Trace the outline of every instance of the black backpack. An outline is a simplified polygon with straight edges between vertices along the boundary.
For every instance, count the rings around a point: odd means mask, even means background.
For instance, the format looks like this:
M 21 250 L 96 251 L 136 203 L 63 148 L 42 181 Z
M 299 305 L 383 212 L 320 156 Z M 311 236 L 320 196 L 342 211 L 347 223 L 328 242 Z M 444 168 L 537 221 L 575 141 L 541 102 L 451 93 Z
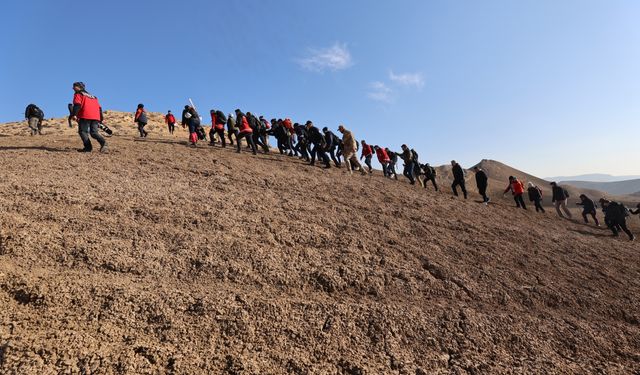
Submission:
M 227 123 L 227 119 L 225 115 L 222 111 L 216 111 L 216 119 L 219 124 L 225 124 Z

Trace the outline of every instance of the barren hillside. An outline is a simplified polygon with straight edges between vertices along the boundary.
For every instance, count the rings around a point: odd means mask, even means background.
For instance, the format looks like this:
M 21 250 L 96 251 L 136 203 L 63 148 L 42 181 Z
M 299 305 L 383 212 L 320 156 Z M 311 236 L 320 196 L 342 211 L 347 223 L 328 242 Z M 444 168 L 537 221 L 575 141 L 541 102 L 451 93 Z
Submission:
M 90 373 L 95 374 L 502 374 L 523 373 L 631 374 L 640 372 L 640 244 L 612 238 L 607 230 L 512 208 L 507 201 L 487 206 L 453 197 L 447 190 L 437 193 L 379 176 L 348 176 L 343 169 L 315 169 L 287 156 L 236 154 L 231 150 L 205 146 L 188 148 L 181 128 L 175 138 L 153 132 L 148 140 L 136 140 L 130 119 L 114 112 L 106 121 L 126 136 L 111 137 L 111 153 L 78 154 L 80 143 L 74 129 L 50 126 L 48 136 L 34 137 L 18 135 L 25 124 L 0 126 L 0 374 Z

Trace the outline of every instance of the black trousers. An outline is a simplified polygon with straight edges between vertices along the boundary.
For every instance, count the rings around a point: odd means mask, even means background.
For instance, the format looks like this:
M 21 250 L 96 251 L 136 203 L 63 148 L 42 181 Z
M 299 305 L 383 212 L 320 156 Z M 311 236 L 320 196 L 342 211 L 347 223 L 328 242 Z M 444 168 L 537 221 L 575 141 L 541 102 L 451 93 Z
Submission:
M 144 127 L 148 124 L 146 123 L 138 122 L 138 128 L 140 135 L 140 137 L 146 137 L 148 134 L 148 132 L 144 130 Z
M 316 158 L 316 155 L 319 161 L 321 159 L 326 166 L 329 166 L 329 158 L 325 151 L 323 149 L 320 144 L 314 143 L 311 152 L 311 159 L 310 163 L 312 166 L 315 162 Z
M 340 167 L 341 163 L 339 156 L 336 156 L 336 151 L 337 147 L 335 146 L 330 149 L 329 150 L 329 154 L 331 159 L 334 163 L 336 167 Z
M 486 195 L 487 187 L 488 186 L 478 186 L 479 193 L 483 198 L 483 202 L 488 202 L 489 200 L 488 196 Z
M 241 151 L 241 139 L 244 138 L 248 141 L 247 142 L 251 148 L 254 155 L 257 154 L 257 149 L 252 136 L 252 133 L 236 133 L 236 140 L 237 150 L 236 152 L 240 153 Z
M 463 180 L 455 179 L 451 187 L 455 196 L 458 196 L 457 187 L 459 186 L 461 189 L 463 193 L 465 199 L 467 199 L 467 193 L 465 183 L 465 181 Z
M 425 175 L 424 184 L 425 189 L 427 186 L 427 181 L 429 181 L 430 180 L 432 184 L 435 189 L 435 191 L 438 191 L 438 187 L 436 181 L 435 176 L 431 176 L 429 177 Z
M 216 129 L 212 127 L 212 128 L 209 133 L 210 140 L 210 144 L 214 144 L 214 134 L 217 134 L 221 141 L 222 145 L 222 147 L 226 147 L 226 142 L 224 129 Z
M 516 194 L 515 196 L 514 194 L 514 199 L 518 208 L 521 208 L 526 209 L 526 206 L 523 198 L 523 194 Z
M 269 152 L 269 148 L 266 144 L 266 140 L 265 140 L 263 135 L 256 131 L 255 130 L 252 134 L 253 142 L 254 142 L 256 146 L 260 146 L 262 148 L 265 153 Z
M 634 237 L 630 230 L 628 228 L 626 224 L 626 220 L 627 219 L 623 218 L 622 219 L 612 220 L 607 220 L 607 224 L 608 226 L 612 231 L 615 236 L 618 236 L 620 230 L 624 231 L 628 236 L 631 239 L 635 238 Z
M 371 166 L 372 155 L 367 155 L 369 156 L 365 156 L 365 161 L 364 159 L 365 164 L 368 168 L 370 173 L 372 172 L 372 164 Z
M 534 200 L 533 200 L 536 210 L 536 212 L 542 212 L 544 213 L 545 211 L 541 203 L 541 199 L 536 199 Z

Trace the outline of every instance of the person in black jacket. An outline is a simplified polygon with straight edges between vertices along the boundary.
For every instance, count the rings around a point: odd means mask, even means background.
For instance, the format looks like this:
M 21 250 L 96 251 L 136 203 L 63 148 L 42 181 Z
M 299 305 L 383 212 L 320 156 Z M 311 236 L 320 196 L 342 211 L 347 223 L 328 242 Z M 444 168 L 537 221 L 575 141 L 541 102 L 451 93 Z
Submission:
M 585 223 L 589 223 L 587 215 L 591 215 L 596 225 L 596 226 L 600 226 L 599 222 L 596 216 L 596 208 L 594 202 L 584 194 L 581 194 L 579 197 L 581 201 L 576 203 L 578 205 L 583 207 L 582 216 Z
M 454 179 L 451 187 L 455 196 L 458 196 L 457 187 L 459 185 L 464 195 L 464 199 L 467 199 L 467 193 L 465 185 L 465 176 L 464 171 L 460 165 L 454 160 L 451 161 L 452 167 L 452 171 Z
M 313 145 L 311 152 L 311 160 L 309 164 L 313 166 L 315 163 L 316 155 L 320 161 L 321 158 L 326 168 L 330 168 L 329 158 L 325 151 L 325 140 L 324 136 L 317 127 L 315 127 L 311 121 L 307 121 L 305 125 L 306 130 L 308 135 L 309 142 Z
M 260 146 L 263 150 L 264 153 L 268 153 L 269 149 L 264 140 L 263 135 L 265 128 L 264 124 L 256 117 L 250 112 L 246 112 L 246 116 L 249 124 L 253 132 L 251 135 L 253 142 L 256 146 Z
M 614 236 L 618 237 L 620 229 L 626 233 L 631 241 L 635 241 L 635 237 L 632 233 L 627 227 L 626 222 L 626 214 L 624 206 L 620 203 L 612 201 L 603 198 L 599 200 L 605 214 L 605 222 L 608 227 L 612 230 Z
M 32 136 L 38 134 L 42 135 L 41 131 L 42 127 L 42 123 L 44 118 L 44 113 L 39 107 L 34 104 L 29 104 L 25 109 L 25 119 L 27 119 L 29 128 L 30 128 Z
M 550 185 L 552 186 L 552 203 L 554 203 L 557 212 L 560 217 L 564 217 L 564 216 L 560 209 L 565 213 L 568 218 L 572 218 L 572 215 L 567 206 L 567 201 L 569 197 L 567 190 L 560 186 L 556 182 L 552 182 Z
M 385 150 L 390 159 L 390 161 L 388 167 L 388 174 L 389 176 L 393 175 L 394 179 L 397 180 L 397 175 L 395 167 L 397 163 L 399 153 L 392 151 L 388 148 L 385 148 Z
M 490 200 L 486 193 L 488 186 L 488 178 L 486 174 L 482 169 L 475 165 L 474 169 L 476 182 L 479 193 L 483 199 L 483 203 L 488 203 Z
M 531 182 L 529 182 L 528 185 L 528 189 L 527 189 L 529 200 L 534 203 L 536 210 L 536 212 L 540 212 L 544 213 L 545 211 L 542 205 L 542 200 L 543 196 L 542 191 L 539 187 L 535 185 Z
M 293 125 L 295 135 L 297 139 L 297 142 L 295 146 L 291 146 L 294 152 L 289 153 L 290 156 L 301 154 L 300 159 L 304 159 L 305 161 L 310 162 L 310 158 L 308 150 L 309 144 L 308 133 L 305 127 L 297 123 Z M 288 141 L 290 145 L 292 145 L 291 134 Z
M 340 139 L 331 131 L 325 126 L 322 130 L 325 138 L 326 148 L 332 161 L 334 162 L 335 167 L 340 168 L 341 164 L 340 158 L 336 156 L 336 152 L 340 142 Z
M 401 145 L 402 152 L 397 154 L 404 162 L 404 166 L 403 175 L 410 180 L 410 184 L 415 185 L 415 180 L 414 167 L 415 163 L 414 156 L 411 151 L 406 144 Z
M 427 188 L 427 181 L 431 181 L 432 184 L 435 189 L 435 191 L 439 191 L 438 186 L 436 182 L 436 177 L 437 173 L 435 169 L 428 163 L 422 165 L 421 168 L 423 172 L 424 178 L 423 188 Z

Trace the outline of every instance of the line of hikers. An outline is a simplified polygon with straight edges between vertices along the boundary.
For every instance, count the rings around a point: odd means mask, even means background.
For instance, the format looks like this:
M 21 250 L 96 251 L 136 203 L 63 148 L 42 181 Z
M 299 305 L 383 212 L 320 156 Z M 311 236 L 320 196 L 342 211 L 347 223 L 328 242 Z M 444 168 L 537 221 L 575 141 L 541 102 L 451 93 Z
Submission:
M 437 172 L 429 163 L 420 164 L 418 152 L 403 144 L 400 152 L 395 152 L 386 147 L 368 144 L 364 139 L 359 144 L 351 131 L 340 125 L 337 130 L 343 135 L 341 139 L 326 127 L 320 131 L 311 120 L 302 125 L 287 118 L 266 120 L 263 116 L 256 116 L 250 112 L 245 113 L 236 108 L 235 113 L 226 115 L 220 110 L 210 110 L 211 128 L 209 132 L 209 145 L 219 142 L 225 148 L 227 137 L 231 146 L 236 145 L 236 152 L 241 153 L 241 139 L 245 139 L 254 156 L 259 145 L 264 153 L 270 153 L 269 136 L 275 136 L 280 154 L 299 157 L 314 166 L 317 159 L 323 162 L 325 168 L 331 168 L 330 159 L 339 169 L 343 162 L 351 175 L 355 170 L 365 175 L 372 173 L 373 169 L 371 162 L 374 154 L 381 165 L 384 177 L 397 179 L 396 166 L 399 158 L 403 161 L 403 174 L 413 186 L 417 180 L 423 188 L 427 188 L 429 180 L 435 190 L 439 190 L 436 180 Z M 111 135 L 111 131 L 103 122 L 103 113 L 98 99 L 87 91 L 84 83 L 76 82 L 72 85 L 74 92 L 73 101 L 69 106 L 68 124 L 72 128 L 72 121 L 78 122 L 78 131 L 84 147 L 78 152 L 92 152 L 91 136 L 101 145 L 100 152 L 107 152 L 107 143 L 97 130 L 102 130 Z M 631 215 L 640 215 L 640 203 L 635 211 L 628 210 L 623 204 L 602 198 L 600 202 L 606 224 L 616 237 L 623 230 L 633 242 L 635 238 L 626 225 L 626 218 Z M 193 105 L 186 105 L 182 111 L 181 126 L 189 131 L 189 143 L 195 147 L 199 140 L 207 140 L 207 135 L 201 123 L 202 119 Z M 569 194 L 566 189 L 552 182 L 552 201 L 559 216 L 571 219 L 572 215 L 567 206 Z M 24 112 L 32 135 L 41 134 L 44 112 L 34 104 L 29 104 Z M 451 160 L 453 180 L 451 187 L 453 194 L 458 197 L 458 187 L 462 192 L 464 199 L 468 199 L 465 172 L 457 161 Z M 502 195 L 511 192 L 517 207 L 527 209 L 524 199 L 525 185 L 514 176 L 510 176 L 508 185 Z M 479 166 L 473 167 L 477 188 L 486 206 L 490 201 L 487 193 L 489 177 Z M 588 216 L 592 217 L 596 225 L 600 226 L 597 215 L 595 202 L 582 193 L 578 204 L 583 208 L 582 215 L 584 222 L 588 224 Z M 143 104 L 139 104 L 133 117 L 141 138 L 145 138 L 149 135 L 145 128 L 148 123 L 148 116 Z M 529 181 L 526 191 L 537 212 L 545 212 L 542 202 L 543 190 Z M 177 121 L 172 112 L 168 111 L 165 118 L 169 133 L 174 134 Z M 359 162 L 364 159 L 366 168 Z

